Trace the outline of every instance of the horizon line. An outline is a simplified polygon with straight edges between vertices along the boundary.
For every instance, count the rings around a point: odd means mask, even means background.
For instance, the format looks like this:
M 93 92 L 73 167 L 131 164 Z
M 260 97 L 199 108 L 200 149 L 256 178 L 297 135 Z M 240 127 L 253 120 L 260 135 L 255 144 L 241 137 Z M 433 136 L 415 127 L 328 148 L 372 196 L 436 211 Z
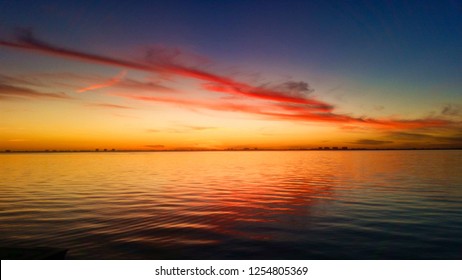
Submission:
M 0 154 L 25 153 L 105 153 L 128 152 L 228 152 L 251 151 L 340 151 L 344 152 L 351 151 L 395 151 L 418 150 L 462 150 L 462 147 L 447 147 L 425 148 L 419 148 L 415 147 L 409 148 L 343 148 L 323 147 L 321 148 L 279 148 L 275 149 L 263 148 L 238 148 L 216 149 L 181 149 L 159 150 L 128 149 L 96 149 L 92 150 L 88 149 L 70 150 L 47 149 L 43 150 L 15 150 L 7 149 L 0 151 Z

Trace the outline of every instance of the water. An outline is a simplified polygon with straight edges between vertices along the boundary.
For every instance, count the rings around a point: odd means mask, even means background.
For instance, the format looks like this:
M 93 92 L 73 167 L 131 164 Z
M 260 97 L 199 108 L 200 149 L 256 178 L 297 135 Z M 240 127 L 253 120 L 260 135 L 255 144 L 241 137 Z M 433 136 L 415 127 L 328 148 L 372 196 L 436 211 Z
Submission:
M 85 259 L 462 259 L 462 151 L 275 151 L 271 152 L 200 152 L 8 154 L 0 155 L 0 246 L 48 246 L 70 248 L 68 258 Z

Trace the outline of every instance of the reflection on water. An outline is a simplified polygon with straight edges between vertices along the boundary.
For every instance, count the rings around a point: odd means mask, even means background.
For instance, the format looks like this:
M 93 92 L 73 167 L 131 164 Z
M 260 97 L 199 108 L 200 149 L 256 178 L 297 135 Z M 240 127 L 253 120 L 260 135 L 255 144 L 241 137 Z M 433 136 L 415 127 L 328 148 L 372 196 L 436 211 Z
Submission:
M 190 152 L 134 153 L 0 154 L 0 246 L 49 246 L 69 248 L 69 258 L 110 259 L 229 259 L 462 259 L 462 151 L 350 151 L 346 152 L 280 151 L 274 152 Z

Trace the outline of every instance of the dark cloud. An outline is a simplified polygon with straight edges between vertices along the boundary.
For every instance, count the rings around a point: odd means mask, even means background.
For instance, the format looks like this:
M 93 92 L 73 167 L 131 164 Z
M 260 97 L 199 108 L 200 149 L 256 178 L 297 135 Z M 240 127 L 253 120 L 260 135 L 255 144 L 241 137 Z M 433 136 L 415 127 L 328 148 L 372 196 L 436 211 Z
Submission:
M 63 93 L 45 93 L 41 92 L 31 89 L 23 87 L 0 83 L 0 97 L 3 97 L 3 99 L 14 98 L 14 97 L 37 98 L 60 99 L 68 99 L 71 98 L 67 95 Z
M 441 111 L 441 114 L 445 116 L 462 116 L 462 106 L 458 105 L 450 104 L 446 105 L 445 105 Z
M 454 135 L 443 137 L 441 138 L 445 140 L 448 142 L 460 145 L 462 145 L 462 134 L 456 134 L 458 135 Z
M 23 77 L 16 77 L 4 75 L 0 74 L 0 99 L 12 99 L 35 98 L 60 99 L 68 99 L 72 98 L 64 93 L 57 93 L 43 92 L 27 87 L 29 86 L 34 87 L 43 85 L 34 79 L 31 79 Z
M 37 79 L 32 79 L 25 77 L 17 77 L 0 74 L 0 84 L 19 84 L 23 86 L 25 85 L 28 86 L 43 86 L 42 82 L 41 84 Z
M 401 132 L 394 132 L 387 134 L 391 137 L 398 140 L 413 141 L 417 140 L 434 139 L 434 137 L 433 136 L 419 133 Z
M 145 50 L 144 62 L 145 61 L 152 65 L 178 64 L 189 65 L 202 65 L 209 64 L 210 60 L 206 57 L 191 53 L 177 47 L 169 47 L 158 45 L 156 46 L 151 46 Z
M 105 56 L 82 52 L 56 46 L 42 41 L 36 38 L 30 29 L 19 29 L 16 35 L 16 41 L 0 40 L 0 46 L 3 46 L 20 49 L 28 51 L 37 51 L 53 55 L 79 60 L 96 63 L 128 68 L 145 71 L 155 71 L 155 68 L 152 66 L 130 61 L 111 58 Z
M 462 131 L 458 130 L 454 130 L 451 134 L 447 135 L 434 135 L 418 133 L 398 132 L 389 133 L 389 137 L 397 140 L 404 141 L 423 141 L 436 143 L 449 144 L 455 144 L 462 145 Z
M 288 81 L 274 87 L 274 89 L 285 93 L 289 96 L 302 98 L 306 98 L 311 93 L 315 90 L 311 88 L 307 82 L 301 81 L 297 82 L 293 81 Z
M 355 144 L 368 145 L 381 145 L 390 144 L 394 142 L 392 141 L 378 140 L 368 139 L 360 139 L 351 143 Z

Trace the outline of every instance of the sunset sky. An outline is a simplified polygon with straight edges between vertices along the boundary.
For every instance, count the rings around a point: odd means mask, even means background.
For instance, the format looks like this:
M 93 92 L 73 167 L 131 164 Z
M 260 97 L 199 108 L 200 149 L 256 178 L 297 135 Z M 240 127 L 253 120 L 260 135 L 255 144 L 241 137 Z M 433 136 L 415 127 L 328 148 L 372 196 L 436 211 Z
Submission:
M 128 149 L 169 150 L 173 149 L 314 148 L 321 146 L 346 146 L 353 148 L 438 148 L 462 147 L 462 1 L 139 1 L 17 1 L 0 1 L 0 150 L 89 149 Z

